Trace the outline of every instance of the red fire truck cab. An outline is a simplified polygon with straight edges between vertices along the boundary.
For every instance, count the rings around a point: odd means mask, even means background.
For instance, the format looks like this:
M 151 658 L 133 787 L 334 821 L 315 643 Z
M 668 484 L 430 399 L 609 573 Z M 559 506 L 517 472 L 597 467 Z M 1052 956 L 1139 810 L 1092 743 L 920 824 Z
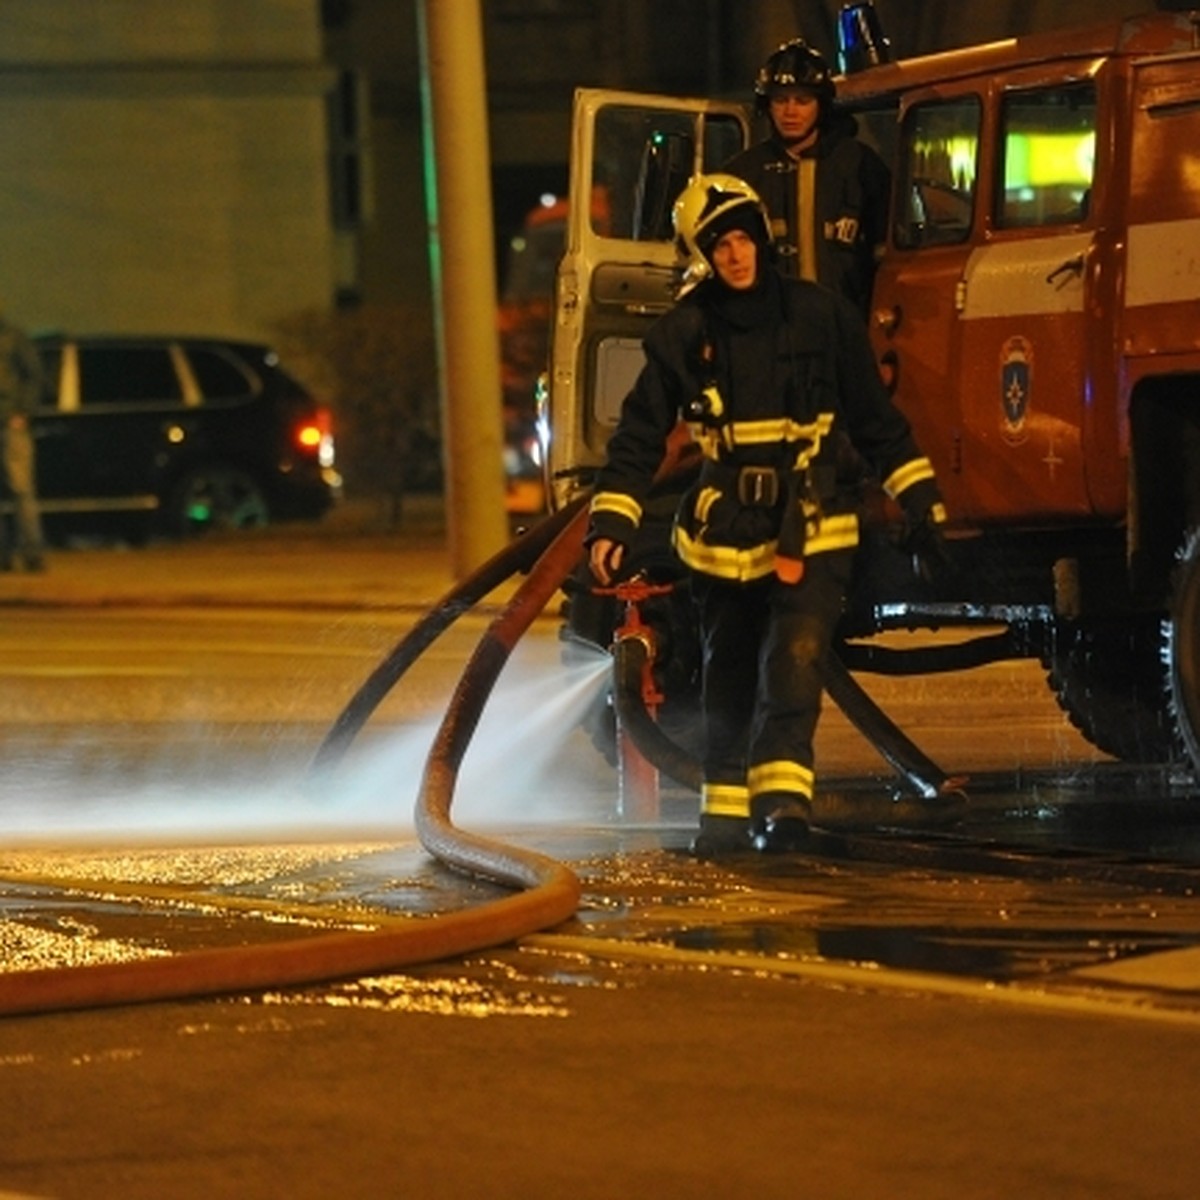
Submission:
M 1026 649 L 1044 661 L 1053 693 L 1082 732 L 1102 749 L 1126 761 L 1176 763 L 1200 775 L 1200 16 L 1162 12 L 1067 32 L 1042 34 L 868 67 L 837 79 L 837 101 L 892 167 L 893 189 L 889 236 L 875 283 L 869 331 L 881 370 L 937 469 L 968 593 L 932 601 L 875 581 L 853 599 L 846 633 L 857 639 L 888 627 L 999 621 L 1027 632 Z M 541 409 L 551 502 L 561 504 L 589 481 L 641 357 L 640 336 L 672 300 L 671 203 L 692 172 L 717 169 L 749 136 L 748 117 L 733 105 L 582 90 L 576 98 L 571 228 L 558 274 L 551 360 Z M 603 184 L 612 198 L 611 226 L 599 231 L 574 199 Z

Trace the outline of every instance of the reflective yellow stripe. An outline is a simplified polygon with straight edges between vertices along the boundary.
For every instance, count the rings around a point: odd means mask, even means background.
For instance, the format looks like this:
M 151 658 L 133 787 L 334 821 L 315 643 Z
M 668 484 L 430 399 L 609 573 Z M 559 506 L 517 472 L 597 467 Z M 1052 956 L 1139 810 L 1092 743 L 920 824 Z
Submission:
M 688 423 L 687 427 L 693 441 L 700 449 L 704 457 L 716 461 L 720 459 L 722 444 L 716 430 L 714 428 L 697 423 Z
M 817 521 L 806 522 L 805 554 L 819 553 L 856 547 L 859 542 L 859 521 L 855 513 L 824 516 Z
M 708 545 L 700 540 L 692 538 L 677 525 L 673 531 L 673 542 L 680 559 L 691 568 L 713 576 L 744 582 L 764 577 L 774 572 L 775 540 L 745 549 Z
M 890 497 L 896 498 L 914 484 L 934 478 L 933 468 L 928 458 L 922 457 L 910 461 L 893 472 L 884 482 L 884 489 Z
M 722 497 L 719 489 L 711 487 L 704 487 L 698 495 L 695 506 L 695 515 L 702 522 L 707 522 L 712 506 Z
M 624 517 L 636 526 L 640 524 L 642 508 L 633 498 L 625 494 L 617 492 L 599 492 L 593 498 L 590 505 L 590 513 L 613 513 Z
M 704 388 L 702 393 L 708 402 L 708 415 L 713 418 L 720 418 L 724 413 L 724 402 L 715 383 Z
M 749 789 L 745 786 L 711 783 L 705 782 L 702 787 L 701 812 L 707 815 L 748 818 L 750 814 L 749 799 Z
M 736 421 L 729 423 L 730 439 L 734 445 L 757 445 L 779 442 L 791 443 L 803 440 L 809 440 L 819 445 L 820 440 L 827 435 L 832 427 L 834 418 L 832 413 L 820 413 L 813 422 L 801 423 L 787 417 L 783 417 L 749 421 Z
M 812 769 L 800 763 L 786 760 L 777 760 L 754 765 L 749 769 L 747 778 L 750 795 L 755 796 L 770 792 L 782 792 L 802 795 L 811 801 L 813 793 L 814 773 Z
M 940 502 L 935 502 L 930 509 L 930 517 L 935 524 L 942 524 L 946 522 L 948 518 L 944 504 Z
M 801 279 L 816 281 L 818 277 L 816 234 L 816 159 L 810 156 L 800 158 L 797 169 L 797 248 L 799 256 L 798 274 Z

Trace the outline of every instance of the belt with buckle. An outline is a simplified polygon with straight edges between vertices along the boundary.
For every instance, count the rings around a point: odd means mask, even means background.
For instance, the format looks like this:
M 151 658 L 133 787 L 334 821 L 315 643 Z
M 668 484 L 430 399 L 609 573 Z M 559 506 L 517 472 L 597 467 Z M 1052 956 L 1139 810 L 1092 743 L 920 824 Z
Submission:
M 774 507 L 778 501 L 780 493 L 780 485 L 779 472 L 773 467 L 745 466 L 737 471 L 737 498 L 744 507 Z

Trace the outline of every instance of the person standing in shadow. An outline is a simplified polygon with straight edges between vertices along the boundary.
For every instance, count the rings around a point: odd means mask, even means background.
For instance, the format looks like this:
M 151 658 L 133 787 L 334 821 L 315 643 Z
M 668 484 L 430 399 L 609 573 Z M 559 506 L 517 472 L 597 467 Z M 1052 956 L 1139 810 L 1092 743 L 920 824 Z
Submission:
M 44 544 L 36 481 L 35 450 L 31 424 L 34 411 L 41 401 L 44 389 L 44 376 L 39 356 L 30 338 L 0 312 L 0 471 L 4 488 L 12 506 L 11 530 L 7 517 L 0 524 L 0 570 L 12 570 L 18 561 L 30 572 L 45 571 Z

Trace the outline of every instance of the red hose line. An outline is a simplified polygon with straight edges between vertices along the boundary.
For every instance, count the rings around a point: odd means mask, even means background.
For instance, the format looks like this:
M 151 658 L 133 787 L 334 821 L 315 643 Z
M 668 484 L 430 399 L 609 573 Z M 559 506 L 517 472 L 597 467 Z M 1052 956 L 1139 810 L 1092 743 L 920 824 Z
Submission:
M 459 766 L 486 700 L 510 651 L 579 560 L 588 513 L 582 508 L 539 559 L 503 613 L 492 624 L 460 680 L 427 762 L 416 814 L 419 836 L 428 851 L 454 868 L 524 890 L 469 910 L 413 920 L 411 928 L 325 934 L 261 946 L 217 948 L 121 963 L 0 973 L 0 1016 L 98 1008 L 319 983 L 441 959 L 497 945 L 567 920 L 576 910 L 582 886 L 568 867 L 545 856 L 459 831 L 448 818 Z

